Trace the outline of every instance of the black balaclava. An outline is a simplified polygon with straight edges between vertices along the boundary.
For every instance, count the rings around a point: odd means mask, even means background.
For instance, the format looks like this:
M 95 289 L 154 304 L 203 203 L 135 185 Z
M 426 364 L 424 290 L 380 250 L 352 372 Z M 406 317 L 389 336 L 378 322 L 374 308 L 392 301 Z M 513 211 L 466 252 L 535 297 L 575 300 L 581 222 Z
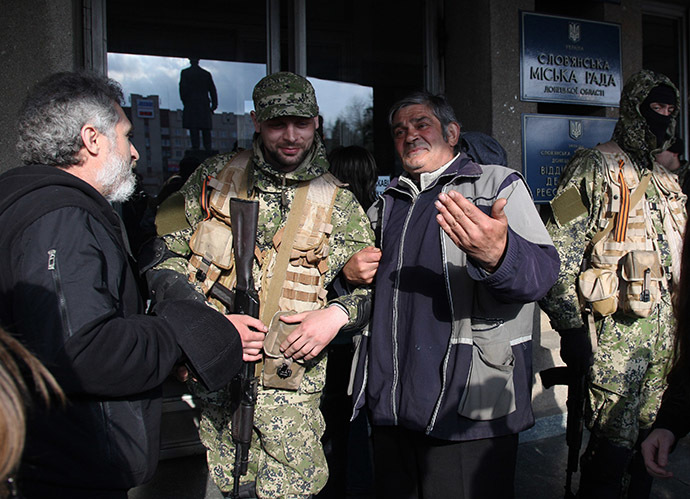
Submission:
M 655 136 L 657 140 L 657 147 L 661 147 L 666 138 L 666 132 L 672 119 L 671 115 L 665 116 L 660 114 L 652 110 L 650 106 L 654 102 L 672 105 L 676 105 L 676 98 L 674 90 L 670 87 L 666 85 L 659 85 L 651 90 L 646 98 L 640 106 L 640 112 L 645 119 L 650 130 Z

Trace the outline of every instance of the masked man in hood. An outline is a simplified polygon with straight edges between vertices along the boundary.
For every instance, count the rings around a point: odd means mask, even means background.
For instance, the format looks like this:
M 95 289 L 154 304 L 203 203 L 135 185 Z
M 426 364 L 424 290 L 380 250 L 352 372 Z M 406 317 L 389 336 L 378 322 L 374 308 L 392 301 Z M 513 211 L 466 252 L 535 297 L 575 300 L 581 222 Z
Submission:
M 326 372 L 325 348 L 343 326 L 361 327 L 368 320 L 369 292 L 366 288 L 355 289 L 353 293 L 327 302 L 325 289 L 353 254 L 374 242 L 367 217 L 355 197 L 329 172 L 325 149 L 318 133 L 318 108 L 313 87 L 304 77 L 285 72 L 269 75 L 256 84 L 253 94 L 255 110 L 251 114 L 256 131 L 252 150 L 214 156 L 201 165 L 178 193 L 170 197 L 159 210 L 157 225 L 172 256 L 157 265 L 150 275 L 155 297 L 174 291 L 177 285 L 168 283 L 157 289 L 156 283 L 165 282 L 172 271 L 185 276 L 211 303 L 222 309 L 229 305 L 214 298 L 216 290 L 233 287 L 232 256 L 228 254 L 229 215 L 227 206 L 230 196 L 259 200 L 259 210 L 254 277 L 261 305 L 261 319 L 270 330 L 266 338 L 254 419 L 254 436 L 249 457 L 249 472 L 243 479 L 242 493 L 249 497 L 308 497 L 317 493 L 325 484 L 329 473 L 320 440 L 325 426 L 319 407 Z M 234 452 L 231 435 L 231 397 L 224 391 L 210 393 L 195 385 L 202 406 L 201 439 L 206 447 L 210 473 L 224 494 L 232 491 Z M 287 326 L 295 330 L 275 339 L 274 332 Z M 275 313 L 295 312 L 279 319 Z
M 586 423 L 592 434 L 581 462 L 580 497 L 620 497 L 626 473 L 630 473 L 629 491 L 637 497 L 647 497 L 652 483 L 636 450 L 654 422 L 665 386 L 672 348 L 673 323 L 672 294 L 679 277 L 680 255 L 686 218 L 685 197 L 679 185 L 677 174 L 656 160 L 673 145 L 679 107 L 679 93 L 668 77 L 644 69 L 632 76 L 623 88 L 620 106 L 620 117 L 611 140 L 592 149 L 581 149 L 576 152 L 561 177 L 557 193 L 551 204 L 553 214 L 547 226 L 561 257 L 561 271 L 557 283 L 540 303 L 561 337 L 561 357 L 575 375 L 586 375 L 588 400 L 585 406 Z

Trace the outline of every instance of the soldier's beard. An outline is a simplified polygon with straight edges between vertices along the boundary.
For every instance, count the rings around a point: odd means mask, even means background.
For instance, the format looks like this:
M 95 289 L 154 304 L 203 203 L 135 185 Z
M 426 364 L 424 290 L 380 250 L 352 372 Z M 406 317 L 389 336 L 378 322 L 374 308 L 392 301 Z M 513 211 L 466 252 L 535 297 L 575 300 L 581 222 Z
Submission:
M 302 164 L 309 153 L 313 145 L 313 141 L 310 143 L 306 143 L 303 145 L 280 143 L 282 144 L 274 144 L 269 148 L 265 141 L 263 143 L 262 152 L 266 161 L 277 170 L 281 172 L 286 173 L 294 171 Z M 287 145 L 301 148 L 299 154 L 287 156 L 280 151 L 280 148 Z
M 134 162 L 118 155 L 115 151 L 111 153 L 106 162 L 98 173 L 97 180 L 101 187 L 101 191 L 105 198 L 110 202 L 124 202 L 132 195 L 136 187 L 136 177 L 133 171 L 134 166 Z

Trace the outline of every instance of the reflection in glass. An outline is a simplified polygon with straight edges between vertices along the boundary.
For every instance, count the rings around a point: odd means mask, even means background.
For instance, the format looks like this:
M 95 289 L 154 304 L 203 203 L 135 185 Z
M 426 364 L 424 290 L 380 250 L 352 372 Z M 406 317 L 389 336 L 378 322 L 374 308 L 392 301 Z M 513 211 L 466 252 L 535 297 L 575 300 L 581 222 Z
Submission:
M 360 145 L 373 153 L 373 88 L 356 84 L 311 78 L 308 78 L 314 87 L 319 105 L 320 114 L 323 118 L 323 129 L 326 140 L 326 146 L 329 151 L 336 147 L 341 146 Z
M 183 121 L 183 104 L 180 98 L 179 83 L 181 71 L 189 67 L 189 60 L 185 58 L 108 53 L 108 75 L 122 85 L 125 98 L 125 112 L 134 125 L 132 141 L 140 154 L 137 170 L 143 177 L 144 189 L 155 195 L 168 176 L 179 171 L 181 160 L 190 154 L 203 155 L 227 152 L 240 148 L 250 148 L 254 130 L 250 115 L 253 108 L 252 91 L 255 84 L 265 75 L 266 66 L 262 64 L 207 60 L 200 60 L 200 66 L 212 74 L 217 92 L 217 109 L 213 112 L 211 131 L 213 151 L 195 150 Z M 373 151 L 373 88 L 355 84 L 310 78 L 317 94 L 328 151 L 336 146 L 361 145 Z

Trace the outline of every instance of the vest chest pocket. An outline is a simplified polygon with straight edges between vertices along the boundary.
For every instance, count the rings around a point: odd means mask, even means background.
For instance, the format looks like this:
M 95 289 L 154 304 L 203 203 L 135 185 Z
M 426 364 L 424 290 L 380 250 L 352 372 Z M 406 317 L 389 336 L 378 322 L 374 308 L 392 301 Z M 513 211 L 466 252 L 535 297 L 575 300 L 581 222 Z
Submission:
M 265 362 L 263 373 L 263 387 L 270 388 L 288 390 L 298 390 L 305 371 L 304 361 L 294 361 L 285 357 L 279 347 L 298 326 L 299 324 L 288 324 L 281 321 L 279 317 L 293 315 L 297 312 L 277 312 L 271 320 L 270 326 L 264 342 Z
M 189 261 L 189 277 L 192 282 L 199 282 L 205 293 L 208 293 L 210 289 L 223 271 L 231 270 L 233 265 L 233 240 L 231 228 L 219 220 L 213 218 L 200 223 L 191 239 L 189 244 L 193 254 Z
M 613 314 L 618 308 L 618 301 L 619 283 L 617 274 L 615 270 L 602 268 L 589 268 L 580 274 L 578 278 L 578 289 L 583 300 L 589 303 L 594 313 L 601 317 L 605 317 Z
M 661 282 L 663 278 L 663 271 L 656 251 L 631 251 L 625 255 L 622 261 L 622 268 L 621 272 L 622 282 L 621 298 L 623 311 L 627 314 L 636 317 L 647 317 L 653 312 L 661 297 Z

